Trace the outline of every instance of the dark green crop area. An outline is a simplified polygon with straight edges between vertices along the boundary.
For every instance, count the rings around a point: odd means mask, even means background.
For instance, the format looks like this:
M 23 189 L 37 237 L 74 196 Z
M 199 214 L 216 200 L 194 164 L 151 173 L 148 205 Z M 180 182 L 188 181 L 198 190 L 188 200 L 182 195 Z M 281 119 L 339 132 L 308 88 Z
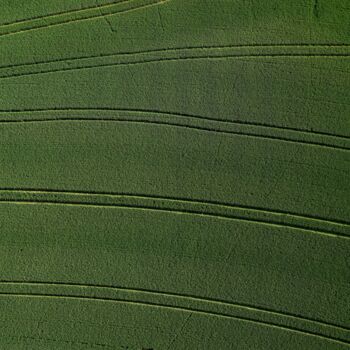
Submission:
M 0 0 L 0 350 L 54 349 L 79 350 L 350 350 L 350 2 L 339 0 Z

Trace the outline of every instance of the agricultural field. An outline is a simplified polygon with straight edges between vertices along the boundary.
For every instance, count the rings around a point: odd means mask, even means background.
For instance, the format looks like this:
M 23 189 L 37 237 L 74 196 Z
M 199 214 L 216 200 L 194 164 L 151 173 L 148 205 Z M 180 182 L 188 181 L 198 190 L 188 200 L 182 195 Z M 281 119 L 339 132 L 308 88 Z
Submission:
M 350 350 L 350 2 L 337 0 L 29 0 L 0 0 L 0 350 L 44 349 L 157 350 Z

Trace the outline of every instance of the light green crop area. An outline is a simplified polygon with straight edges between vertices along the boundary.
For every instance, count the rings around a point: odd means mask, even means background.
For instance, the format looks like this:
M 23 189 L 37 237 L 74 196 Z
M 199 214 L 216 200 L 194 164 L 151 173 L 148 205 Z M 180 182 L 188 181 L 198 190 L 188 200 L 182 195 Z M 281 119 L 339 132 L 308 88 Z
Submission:
M 350 4 L 343 0 L 26 0 L 0 0 L 0 349 L 201 350 L 350 350 Z

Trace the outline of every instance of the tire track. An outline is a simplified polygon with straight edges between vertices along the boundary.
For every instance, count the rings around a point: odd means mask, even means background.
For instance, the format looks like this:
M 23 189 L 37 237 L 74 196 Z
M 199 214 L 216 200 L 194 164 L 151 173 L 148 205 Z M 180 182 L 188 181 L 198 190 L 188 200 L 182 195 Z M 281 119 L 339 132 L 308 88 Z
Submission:
M 31 298 L 54 299 L 79 300 L 92 302 L 92 301 L 120 303 L 130 305 L 145 307 L 157 308 L 172 311 L 177 311 L 190 313 L 207 316 L 217 317 L 241 321 L 255 325 L 272 328 L 299 334 L 305 336 L 309 336 L 314 337 L 344 345 L 349 345 L 349 342 L 339 338 L 312 331 L 304 330 L 298 328 L 271 322 L 267 322 L 246 317 L 238 316 L 234 316 L 230 314 L 212 311 L 206 311 L 196 308 L 177 306 L 145 301 L 131 301 L 126 299 L 91 296 L 75 295 L 50 294 L 42 293 L 34 293 L 0 292 L 1 297 Z
M 342 225 L 350 227 L 350 222 L 337 220 L 329 220 L 321 217 L 309 215 L 303 215 L 282 210 L 275 210 L 244 205 L 205 200 L 198 200 L 186 198 L 165 196 L 160 196 L 140 194 L 106 192 L 88 191 L 73 191 L 53 189 L 16 188 L 0 188 L 0 194 L 2 192 L 42 194 L 63 194 L 79 196 L 94 196 L 118 198 L 128 198 L 152 200 L 162 200 L 172 202 L 177 202 L 183 204 L 189 203 L 203 205 L 208 205 L 221 207 L 229 209 L 242 209 L 260 213 L 271 214 L 284 215 L 297 218 L 337 225 Z
M 75 72 L 83 70 L 94 69 L 108 68 L 122 66 L 142 65 L 146 64 L 188 61 L 194 61 L 196 60 L 201 61 L 229 59 L 256 58 L 256 59 L 273 58 L 346 58 L 350 58 L 350 53 L 276 53 L 270 53 L 264 54 L 260 53 L 247 53 L 245 54 L 241 53 L 221 55 L 208 53 L 203 55 L 176 57 L 163 57 L 143 59 L 128 61 L 123 61 L 111 63 L 104 63 L 94 64 L 78 67 L 62 67 L 32 72 L 22 73 L 15 73 L 13 74 L 0 76 L 1 80 L 14 78 L 56 73 L 59 72 Z
M 148 0 L 148 3 L 142 5 L 142 3 L 138 5 L 136 3 L 135 5 L 125 9 L 121 9 L 113 12 L 109 12 L 104 14 L 100 12 L 104 7 L 110 7 L 114 6 L 119 7 L 119 5 L 126 4 L 133 1 L 139 1 L 137 0 L 126 0 L 103 6 L 95 7 L 83 10 L 68 12 L 64 15 L 70 14 L 74 14 L 79 13 L 85 11 L 90 11 L 95 10 L 98 12 L 94 15 L 80 18 L 76 18 L 65 20 L 55 23 L 51 23 L 47 24 L 44 19 L 58 17 L 62 15 L 55 16 L 55 15 L 40 18 L 33 21 L 40 21 L 41 18 L 44 22 L 44 23 L 36 25 L 37 26 L 0 33 L 0 38 L 5 37 L 12 35 L 24 33 L 50 28 L 61 25 L 70 24 L 89 20 L 93 20 L 99 18 L 103 18 L 114 15 L 123 13 L 124 14 L 133 11 L 147 8 L 153 6 L 162 4 L 171 0 Z M 16 23 L 12 24 L 16 26 Z M 26 22 L 22 22 L 22 23 L 28 23 Z M 10 24 L 7 25 L 10 26 Z M 1 25 L 0 28 L 1 31 Z
M 0 196 L 2 192 L 42 194 L 62 194 L 78 196 L 94 196 L 118 198 L 128 198 L 152 200 L 161 200 L 183 204 L 189 203 L 192 204 L 216 206 L 229 209 L 239 209 L 252 211 L 258 213 L 284 215 L 297 218 L 298 219 L 303 219 L 337 225 L 343 225 L 350 228 L 350 222 L 337 220 L 331 220 L 320 217 L 309 215 L 303 215 L 291 212 L 280 210 L 274 210 L 266 208 L 255 207 L 222 202 L 205 200 L 195 200 L 187 198 L 164 196 L 160 196 L 139 194 L 104 192 L 90 191 L 71 191 L 55 189 L 45 189 L 23 188 L 0 188 Z
M 48 122 L 67 121 L 88 121 L 111 122 L 122 122 L 144 124 L 167 126 L 170 126 L 195 130 L 205 131 L 223 134 L 251 137 L 263 139 L 272 140 L 302 144 L 324 147 L 340 150 L 345 150 L 349 152 L 350 148 L 346 147 L 328 145 L 323 143 L 306 141 L 297 141 L 279 137 L 271 136 L 263 136 L 259 134 L 248 133 L 228 131 L 217 129 L 201 127 L 172 123 L 149 121 L 137 121 L 130 119 L 114 119 L 98 118 L 94 119 L 90 118 L 67 118 L 58 120 L 47 119 L 22 121 L 20 123 Z
M 10 22 L 1 23 L 0 26 L 0 30 L 4 27 L 26 23 L 34 21 L 41 19 L 47 19 L 47 18 L 60 16 L 74 13 L 78 13 L 85 12 L 90 10 L 107 8 L 119 4 L 130 2 L 132 0 L 116 0 L 118 1 L 114 1 L 104 4 L 102 4 L 84 8 L 77 9 L 73 9 L 68 11 L 63 11 L 49 14 L 45 15 L 22 19 Z
M 16 20 L 11 22 L 5 22 L 0 24 L 0 29 L 4 26 L 8 26 L 13 25 L 24 22 L 30 22 L 34 20 L 43 19 L 50 17 L 69 14 L 71 13 L 82 12 L 95 9 L 111 7 L 111 6 L 125 2 L 131 1 L 133 0 L 119 0 L 115 1 L 114 1 L 104 4 L 102 4 L 84 8 L 77 9 L 73 9 L 68 11 L 63 11 L 49 14 L 40 16 L 23 19 Z M 308 9 L 308 7 L 306 6 L 299 7 L 303 9 Z M 332 23 L 330 22 L 322 22 L 325 23 Z M 337 22 L 333 22 L 334 25 Z
M 312 43 L 308 44 L 298 43 L 294 44 L 283 43 L 279 44 L 247 44 L 225 45 L 207 45 L 195 46 L 179 47 L 159 49 L 140 50 L 138 51 L 127 51 L 102 55 L 91 55 L 68 58 L 64 58 L 42 61 L 30 62 L 19 64 L 13 64 L 0 66 L 0 69 L 7 68 L 12 68 L 28 66 L 33 66 L 41 64 L 46 64 L 64 62 L 100 58 L 124 56 L 157 53 L 171 53 L 181 51 L 188 51 L 205 50 L 212 51 L 216 50 L 239 49 L 274 48 L 331 48 L 350 48 L 350 44 L 331 44 L 323 43 L 325 44 Z
M 23 123 L 38 123 L 61 122 L 119 122 L 145 124 L 174 127 L 225 134 L 250 137 L 306 145 L 322 147 L 345 151 L 350 151 L 350 146 L 338 145 L 333 142 L 336 141 L 350 142 L 350 137 L 321 132 L 311 131 L 288 127 L 282 127 L 260 123 L 241 121 L 225 120 L 218 118 L 206 117 L 197 115 L 172 112 L 164 112 L 152 110 L 124 109 L 102 108 L 57 108 L 55 109 L 38 109 L 16 110 L 0 110 L 0 113 L 8 113 L 12 114 L 25 113 L 68 112 L 114 112 L 118 113 L 123 112 L 128 113 L 147 114 L 151 113 L 159 117 L 163 116 L 172 117 L 177 120 L 184 119 L 180 122 L 176 121 L 171 121 L 127 118 L 118 116 L 109 118 L 105 117 L 67 117 L 63 116 L 59 117 L 20 119 L 0 119 L 0 124 Z M 221 129 L 217 127 L 188 124 L 189 120 L 214 123 L 218 126 L 233 126 L 254 127 L 258 129 L 256 132 L 249 130 L 245 131 L 239 130 L 230 130 L 226 128 Z M 302 135 L 334 139 L 327 142 L 323 140 L 305 140 L 295 137 L 300 134 Z M 293 136 L 280 136 L 276 135 L 276 131 L 285 133 L 290 132 Z M 274 133 L 275 135 L 262 134 L 257 131 L 261 130 Z
M 74 206 L 100 208 L 118 208 L 123 209 L 145 211 L 169 213 L 176 214 L 194 216 L 205 217 L 217 219 L 232 220 L 246 222 L 256 224 L 265 225 L 270 227 L 285 228 L 307 232 L 310 234 L 332 238 L 344 239 L 349 240 L 350 236 L 349 234 L 326 229 L 312 228 L 306 225 L 290 223 L 275 220 L 270 220 L 262 218 L 257 218 L 245 217 L 241 215 L 211 212 L 195 209 L 186 209 L 167 207 L 158 207 L 150 204 L 106 203 L 83 201 L 68 200 L 32 199 L 4 199 L 0 199 L 0 203 L 7 204 L 22 205 L 26 204 L 35 205 L 47 205 Z M 340 225 L 345 226 L 345 224 L 341 224 Z
M 55 112 L 68 111 L 66 112 L 87 111 L 125 112 L 138 113 L 152 113 L 162 115 L 176 116 L 202 120 L 224 122 L 224 123 L 254 126 L 265 128 L 277 129 L 284 130 L 288 130 L 308 134 L 324 136 L 327 136 L 344 139 L 345 140 L 350 140 L 350 137 L 341 135 L 336 135 L 331 133 L 316 131 L 311 131 L 306 129 L 302 129 L 290 127 L 281 127 L 273 125 L 246 121 L 236 120 L 235 121 L 222 119 L 218 118 L 214 118 L 191 114 L 181 113 L 168 111 L 164 111 L 149 109 L 137 109 L 115 108 L 76 108 L 66 107 L 68 108 L 30 109 L 26 109 L 22 110 L 18 109 L 4 110 L 0 110 L 0 113 L 21 113 L 44 112 Z
M 198 301 L 210 304 L 233 307 L 239 307 L 245 309 L 288 318 L 317 324 L 324 326 L 341 330 L 350 331 L 350 328 L 336 324 L 317 319 L 305 317 L 295 314 L 286 312 L 278 311 L 271 309 L 259 307 L 255 305 L 249 304 L 229 302 L 224 300 L 217 299 L 187 294 L 161 291 L 139 288 L 118 287 L 110 285 L 90 284 L 74 282 L 68 282 L 70 283 L 62 282 L 27 281 L 11 280 L 0 280 L 0 286 L 8 285 L 21 286 L 34 286 L 42 287 L 40 286 L 53 287 L 75 287 L 82 288 L 107 290 L 119 292 L 118 291 L 130 293 L 142 294 L 156 297 L 161 296 L 177 299 L 182 299 L 192 301 Z

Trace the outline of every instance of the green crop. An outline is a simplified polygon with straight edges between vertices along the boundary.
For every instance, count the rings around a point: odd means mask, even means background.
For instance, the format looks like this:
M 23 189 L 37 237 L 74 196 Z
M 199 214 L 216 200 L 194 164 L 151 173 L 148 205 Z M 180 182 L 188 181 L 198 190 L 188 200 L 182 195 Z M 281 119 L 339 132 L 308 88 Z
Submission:
M 0 0 L 0 349 L 231 350 L 337 350 L 350 348 L 350 6 L 343 0 L 248 0 L 26 0 Z

